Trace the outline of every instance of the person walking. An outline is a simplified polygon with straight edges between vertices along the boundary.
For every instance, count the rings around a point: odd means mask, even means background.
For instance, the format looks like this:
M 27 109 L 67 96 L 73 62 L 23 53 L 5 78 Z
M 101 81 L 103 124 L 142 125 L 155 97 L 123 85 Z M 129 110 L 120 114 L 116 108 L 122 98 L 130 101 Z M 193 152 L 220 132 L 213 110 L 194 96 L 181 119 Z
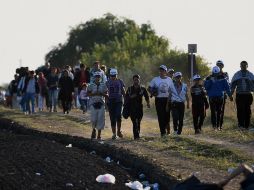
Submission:
M 88 108 L 88 102 L 89 98 L 87 94 L 87 85 L 88 87 L 87 83 L 84 83 L 81 87 L 81 89 L 79 95 L 79 100 L 81 107 L 82 112 L 83 110 L 83 114 L 86 113 L 86 112 Z
M 245 60 L 240 63 L 241 70 L 237 71 L 234 75 L 231 81 L 231 88 L 232 94 L 234 93 L 236 88 L 236 103 L 237 111 L 238 127 L 241 129 L 248 129 L 250 125 L 251 111 L 251 107 L 253 100 L 252 92 L 254 91 L 254 76 L 252 72 L 248 71 L 248 64 Z
M 125 99 L 129 105 L 130 116 L 133 126 L 133 133 L 134 139 L 139 139 L 140 137 L 140 125 L 143 115 L 143 107 L 142 100 L 144 96 L 147 104 L 147 107 L 150 108 L 150 104 L 148 92 L 147 92 L 146 88 L 140 85 L 140 76 L 138 75 L 133 75 L 133 85 L 127 88 Z
M 64 70 L 63 75 L 59 80 L 59 84 L 58 85 L 60 89 L 59 92 L 59 100 L 61 100 L 63 111 L 64 114 L 69 114 L 69 112 L 71 108 L 72 98 L 74 91 L 74 86 L 73 81 L 69 75 L 69 71 L 68 70 Z
M 79 93 L 81 89 L 81 86 L 85 83 L 89 83 L 90 81 L 90 75 L 89 71 L 86 70 L 86 65 L 82 63 L 78 66 L 80 66 L 80 69 L 78 68 L 75 69 L 74 78 L 74 99 L 75 97 L 74 104 L 76 108 L 78 104 L 78 100 L 77 98 Z
M 187 101 L 187 109 L 189 109 L 189 101 L 187 84 L 183 83 L 182 80 L 182 73 L 180 72 L 175 72 L 174 75 L 174 84 L 171 88 L 171 93 L 168 95 L 171 96 L 171 105 L 173 121 L 174 133 L 175 135 L 179 135 L 182 133 L 183 123 L 185 108 L 185 101 Z
M 94 75 L 95 81 L 90 84 L 89 85 L 87 91 L 89 98 L 90 96 L 90 100 L 89 102 L 91 106 L 90 108 L 91 114 L 91 118 L 92 130 L 91 139 L 95 139 L 96 137 L 96 129 L 97 131 L 97 139 L 100 140 L 101 140 L 101 131 L 104 129 L 105 125 L 105 97 L 108 97 L 108 90 L 105 84 L 106 83 L 101 82 L 101 73 L 99 72 L 95 72 Z
M 37 95 L 39 93 L 39 89 L 37 79 L 35 78 L 34 71 L 29 71 L 29 73 L 28 77 L 26 77 L 24 85 L 23 92 L 25 95 L 25 102 L 26 107 L 25 114 L 34 114 L 35 112 L 35 101 L 36 93 Z M 31 109 L 30 106 L 30 101 L 31 103 Z
M 208 76 L 204 82 L 204 86 L 207 92 L 209 99 L 210 108 L 211 112 L 211 121 L 212 125 L 215 130 L 222 130 L 221 122 L 222 112 L 222 108 L 224 100 L 224 92 L 226 92 L 230 99 L 230 101 L 234 101 L 230 90 L 229 84 L 225 78 L 219 75 L 220 71 L 220 69 L 217 65 L 212 68 L 212 75 Z
M 93 82 L 95 78 L 94 77 L 94 73 L 96 72 L 100 72 L 101 74 L 101 82 L 106 83 L 107 79 L 107 78 L 104 72 L 101 68 L 100 63 L 99 61 L 95 61 L 92 68 L 91 68 L 90 72 L 90 76 L 91 78 L 90 82 Z
M 14 75 L 14 80 L 11 81 L 9 86 L 10 88 L 10 94 L 12 98 L 12 105 L 11 107 L 15 109 L 19 108 L 18 102 L 17 100 L 18 84 L 19 75 L 17 74 Z
M 219 76 L 226 79 L 229 84 L 229 77 L 228 73 L 223 71 L 224 65 L 223 61 L 222 60 L 218 60 L 216 63 L 216 67 L 217 65 L 220 69 Z M 224 93 L 224 100 L 223 102 L 221 115 L 220 122 L 220 128 L 222 128 L 224 116 L 225 109 L 226 99 L 227 101 L 227 96 L 225 92 Z
M 195 75 L 193 78 L 193 85 L 190 90 L 192 99 L 192 107 L 193 123 L 195 134 L 200 134 L 201 132 L 202 127 L 206 114 L 206 109 L 210 108 L 209 107 L 209 104 L 207 99 L 206 94 L 204 87 L 201 83 L 201 79 L 200 75 Z
M 173 86 L 173 82 L 171 78 L 167 76 L 167 68 L 165 65 L 161 65 L 159 68 L 159 76 L 153 78 L 149 85 L 148 90 L 151 95 L 151 96 L 155 96 L 155 104 L 158 120 L 161 136 L 162 137 L 170 133 L 170 129 L 166 132 L 167 127 L 168 129 L 169 118 L 170 116 L 168 112 L 166 107 L 167 105 L 169 95 L 169 91 Z
M 44 107 L 44 99 L 46 99 L 46 97 L 48 94 L 47 80 L 44 76 L 43 72 L 39 72 L 38 82 L 39 90 L 38 105 L 38 107 L 39 111 L 43 111 Z
M 53 112 L 57 112 L 57 107 L 58 91 L 58 82 L 59 80 L 57 72 L 57 68 L 55 67 L 51 67 L 51 72 L 47 79 L 47 84 L 49 91 L 49 104 L 50 110 L 48 111 Z
M 106 85 L 108 89 L 109 95 L 107 105 L 108 103 L 108 108 L 111 124 L 112 131 L 113 135 L 112 134 L 112 139 L 116 139 L 118 137 L 122 138 L 123 136 L 121 129 L 121 120 L 123 101 L 123 96 L 125 96 L 125 87 L 124 82 L 120 79 L 117 78 L 118 73 L 117 70 L 118 69 L 112 68 L 110 70 L 110 78 L 106 83 Z
M 171 103 L 171 99 L 170 98 L 172 97 L 169 96 L 167 104 L 166 111 L 168 112 L 169 116 L 169 121 L 167 126 L 166 127 L 167 134 L 170 134 L 170 121 L 171 107 L 172 107 Z M 175 69 L 170 68 L 167 70 L 168 76 L 169 77 L 173 80 L 173 76 L 175 71 L 173 70 Z

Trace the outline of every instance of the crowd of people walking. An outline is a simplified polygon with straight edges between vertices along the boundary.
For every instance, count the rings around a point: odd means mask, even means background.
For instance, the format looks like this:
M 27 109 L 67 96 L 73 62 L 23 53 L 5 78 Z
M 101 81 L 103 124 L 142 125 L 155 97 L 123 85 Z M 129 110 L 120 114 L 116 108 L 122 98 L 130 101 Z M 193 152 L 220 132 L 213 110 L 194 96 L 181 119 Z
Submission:
M 10 83 L 8 88 L 11 99 L 11 107 L 16 108 L 20 108 L 26 115 L 35 113 L 36 101 L 38 106 L 38 111 L 58 112 L 58 103 L 60 99 L 63 114 L 68 114 L 73 107 L 80 107 L 84 114 L 90 109 L 92 130 L 91 139 L 101 139 L 101 132 L 105 126 L 105 112 L 107 109 L 109 113 L 112 132 L 112 139 L 123 138 L 123 133 L 121 129 L 122 115 L 126 118 L 130 117 L 133 125 L 133 133 L 134 139 L 140 139 L 140 127 L 143 114 L 143 96 L 147 107 L 150 108 L 150 101 L 151 97 L 155 97 L 155 105 L 161 137 L 171 134 L 181 135 L 184 124 L 185 107 L 190 108 L 190 96 L 192 101 L 192 107 L 193 125 L 195 134 L 201 133 L 204 120 L 206 116 L 206 111 L 210 106 L 211 116 L 211 125 L 216 130 L 222 130 L 225 105 L 227 99 L 234 102 L 233 95 L 236 90 L 235 100 L 237 111 L 238 127 L 242 129 L 248 129 L 250 125 L 251 111 L 251 105 L 253 100 L 252 93 L 254 89 L 254 74 L 247 70 L 248 64 L 245 60 L 240 63 L 240 70 L 235 73 L 230 83 L 228 74 L 223 71 L 224 63 L 220 59 L 213 68 L 210 75 L 203 79 L 197 73 L 191 80 L 191 85 L 183 82 L 183 75 L 180 71 L 175 72 L 172 68 L 162 65 L 158 68 L 159 76 L 154 77 L 147 88 L 140 84 L 142 80 L 139 74 L 132 75 L 133 83 L 126 91 L 124 81 L 118 78 L 118 70 L 114 68 L 107 69 L 105 65 L 101 65 L 99 61 L 95 61 L 92 68 L 88 68 L 82 63 L 73 69 L 69 65 L 65 66 L 63 70 L 51 66 L 47 63 L 35 71 L 30 70 L 26 67 L 17 69 L 13 79 Z M 171 114 L 173 121 L 173 130 L 170 129 L 170 118 Z

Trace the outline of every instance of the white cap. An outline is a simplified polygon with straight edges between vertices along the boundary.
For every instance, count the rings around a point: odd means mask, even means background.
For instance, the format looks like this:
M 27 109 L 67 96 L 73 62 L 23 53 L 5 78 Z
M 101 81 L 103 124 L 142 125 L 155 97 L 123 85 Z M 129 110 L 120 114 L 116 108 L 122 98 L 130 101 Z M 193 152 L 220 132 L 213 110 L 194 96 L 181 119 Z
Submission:
M 217 67 L 219 65 L 223 65 L 224 67 L 224 64 L 222 60 L 218 60 L 216 63 Z
M 174 78 L 179 76 L 182 77 L 182 73 L 180 72 L 175 72 L 173 76 Z
M 93 76 L 100 76 L 101 78 L 101 72 L 97 71 L 95 72 L 94 72 Z
M 218 66 L 214 66 L 212 69 L 212 73 L 217 74 L 220 72 L 220 68 Z
M 201 76 L 196 74 L 196 75 L 193 76 L 193 80 L 197 80 L 201 79 Z
M 110 75 L 117 75 L 118 74 L 117 69 L 113 68 L 111 68 L 110 71 Z
M 159 68 L 164 70 L 167 71 L 167 67 L 164 65 L 160 65 L 160 67 Z

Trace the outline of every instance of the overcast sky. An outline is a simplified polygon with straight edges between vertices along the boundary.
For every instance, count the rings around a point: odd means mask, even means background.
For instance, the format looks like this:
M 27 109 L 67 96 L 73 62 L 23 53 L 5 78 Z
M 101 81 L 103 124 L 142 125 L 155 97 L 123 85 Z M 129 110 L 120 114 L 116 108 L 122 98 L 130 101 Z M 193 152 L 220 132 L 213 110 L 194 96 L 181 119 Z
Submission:
M 139 24 L 150 22 L 158 35 L 162 35 L 169 39 L 171 43 L 171 47 L 186 50 L 189 43 L 197 43 L 198 53 L 207 59 L 213 66 L 218 59 L 222 59 L 225 64 L 225 70 L 232 76 L 239 68 L 239 64 L 241 60 L 246 60 L 249 64 L 249 70 L 254 71 L 254 13 L 253 9 L 254 5 L 254 0 L 144 0 L 0 0 L 0 21 L 1 25 L 0 40 L 0 61 L 1 65 L 0 74 L 0 84 L 9 82 L 13 77 L 16 68 L 22 66 L 28 66 L 32 69 L 36 68 L 40 65 L 44 64 L 44 57 L 47 52 L 51 50 L 52 46 L 65 42 L 70 28 L 93 18 L 97 18 L 108 12 L 118 16 L 126 17 L 134 20 Z

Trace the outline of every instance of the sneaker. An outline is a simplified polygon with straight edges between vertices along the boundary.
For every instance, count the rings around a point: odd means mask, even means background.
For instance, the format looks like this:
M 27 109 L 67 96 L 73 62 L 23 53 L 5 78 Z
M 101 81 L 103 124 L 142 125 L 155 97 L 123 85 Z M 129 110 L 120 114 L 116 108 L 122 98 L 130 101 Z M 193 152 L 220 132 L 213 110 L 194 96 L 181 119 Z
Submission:
M 112 136 L 112 140 L 118 139 L 117 138 L 116 134 L 113 134 Z
M 96 137 L 96 130 L 94 128 L 91 135 L 91 139 L 95 139 Z
M 117 135 L 119 138 L 123 138 L 123 135 L 121 131 L 119 131 L 118 130 Z

